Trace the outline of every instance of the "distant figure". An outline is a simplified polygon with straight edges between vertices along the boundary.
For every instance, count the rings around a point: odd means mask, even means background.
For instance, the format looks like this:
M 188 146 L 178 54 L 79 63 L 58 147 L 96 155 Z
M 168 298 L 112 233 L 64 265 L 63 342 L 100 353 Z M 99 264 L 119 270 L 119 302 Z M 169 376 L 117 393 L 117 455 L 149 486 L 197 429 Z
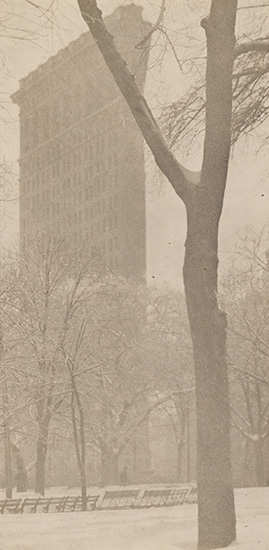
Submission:
M 125 465 L 122 470 L 120 474 L 120 484 L 123 485 L 127 485 L 129 483 L 128 472 L 127 466 Z

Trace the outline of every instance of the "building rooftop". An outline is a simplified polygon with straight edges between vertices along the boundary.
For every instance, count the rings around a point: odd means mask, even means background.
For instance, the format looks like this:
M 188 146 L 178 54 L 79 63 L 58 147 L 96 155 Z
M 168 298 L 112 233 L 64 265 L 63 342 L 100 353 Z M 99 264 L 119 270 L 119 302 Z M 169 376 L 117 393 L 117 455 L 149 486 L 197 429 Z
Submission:
M 38 66 L 25 77 L 20 80 L 20 87 L 11 97 L 14 102 L 19 104 L 21 96 L 34 84 L 41 80 L 52 72 L 55 68 L 69 60 L 71 56 L 75 55 L 91 44 L 94 49 L 96 46 L 90 31 L 86 31 L 78 38 L 70 42 L 67 47 L 60 49 L 56 54 L 52 56 L 45 62 Z M 143 8 L 133 3 L 132 4 L 118 7 L 111 15 L 105 17 L 104 20 L 108 29 L 111 31 L 116 24 L 120 28 L 119 24 L 121 21 L 123 25 L 122 30 L 124 34 L 124 25 L 130 18 L 133 20 L 137 19 L 137 21 L 142 23 L 145 30 L 145 25 L 148 25 L 148 30 L 151 30 L 151 24 L 142 18 L 142 14 Z

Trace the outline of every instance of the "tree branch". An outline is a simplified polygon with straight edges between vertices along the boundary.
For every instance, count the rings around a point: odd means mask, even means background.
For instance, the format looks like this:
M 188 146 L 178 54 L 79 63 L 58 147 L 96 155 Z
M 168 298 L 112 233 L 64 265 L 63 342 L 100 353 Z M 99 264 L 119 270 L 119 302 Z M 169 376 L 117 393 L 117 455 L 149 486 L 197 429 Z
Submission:
M 107 30 L 102 18 L 102 13 L 98 8 L 95 0 L 77 0 L 82 16 L 90 30 L 93 37 L 117 85 L 130 108 L 133 115 L 141 131 L 143 136 L 153 155 L 158 166 L 168 179 L 173 187 L 177 195 L 182 199 L 185 204 L 191 197 L 196 187 L 192 172 L 181 166 L 165 142 L 151 111 L 133 76 L 127 67 L 126 63 L 116 49 L 112 35 Z
M 160 9 L 159 15 L 156 22 L 150 31 L 135 47 L 137 48 L 135 49 L 140 49 L 144 47 L 146 44 L 146 43 L 150 38 L 155 31 L 159 29 L 164 16 L 165 11 L 166 7 L 165 8 L 166 0 L 162 0 L 162 3 Z
M 269 7 L 269 4 L 267 3 L 263 4 L 258 4 L 258 5 L 256 4 L 248 6 L 244 6 L 238 7 L 238 11 L 243 10 L 247 10 L 252 9 L 256 10 L 258 8 L 265 8 Z
M 262 39 L 245 42 L 241 44 L 236 45 L 234 51 L 234 57 L 236 58 L 240 56 L 241 55 L 246 54 L 252 52 L 262 52 L 269 53 L 269 40 L 267 37 L 266 39 Z

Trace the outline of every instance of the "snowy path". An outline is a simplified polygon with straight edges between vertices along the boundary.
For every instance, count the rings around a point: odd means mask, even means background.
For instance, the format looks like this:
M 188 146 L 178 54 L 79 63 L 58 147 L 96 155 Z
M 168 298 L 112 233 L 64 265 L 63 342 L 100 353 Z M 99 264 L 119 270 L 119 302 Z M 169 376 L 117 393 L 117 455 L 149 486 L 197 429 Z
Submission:
M 0 516 L 1 527 L 0 532 L 0 550 L 175 550 L 196 550 L 196 523 L 197 505 L 185 505 L 171 508 L 160 508 L 144 510 L 109 511 L 82 513 L 6 515 Z M 238 542 L 229 548 L 241 550 L 269 550 L 269 488 L 257 489 L 237 489 L 236 496 L 238 527 Z

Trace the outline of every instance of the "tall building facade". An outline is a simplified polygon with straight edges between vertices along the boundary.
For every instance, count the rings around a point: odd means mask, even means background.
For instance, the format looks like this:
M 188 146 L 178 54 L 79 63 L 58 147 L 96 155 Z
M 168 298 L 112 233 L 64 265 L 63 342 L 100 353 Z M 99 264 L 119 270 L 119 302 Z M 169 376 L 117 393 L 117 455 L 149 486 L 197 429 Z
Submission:
M 21 86 L 12 98 L 20 106 L 20 240 L 23 246 L 28 244 L 38 233 L 63 235 L 73 247 L 82 242 L 91 250 L 96 250 L 108 267 L 126 276 L 144 277 L 146 266 L 146 244 L 144 147 L 141 135 L 91 35 L 88 31 L 19 82 Z M 113 36 L 117 46 L 137 80 L 140 88 L 144 87 L 147 65 L 147 54 L 134 46 L 149 32 L 150 24 L 143 20 L 141 8 L 133 4 L 118 9 L 106 19 L 106 25 Z

